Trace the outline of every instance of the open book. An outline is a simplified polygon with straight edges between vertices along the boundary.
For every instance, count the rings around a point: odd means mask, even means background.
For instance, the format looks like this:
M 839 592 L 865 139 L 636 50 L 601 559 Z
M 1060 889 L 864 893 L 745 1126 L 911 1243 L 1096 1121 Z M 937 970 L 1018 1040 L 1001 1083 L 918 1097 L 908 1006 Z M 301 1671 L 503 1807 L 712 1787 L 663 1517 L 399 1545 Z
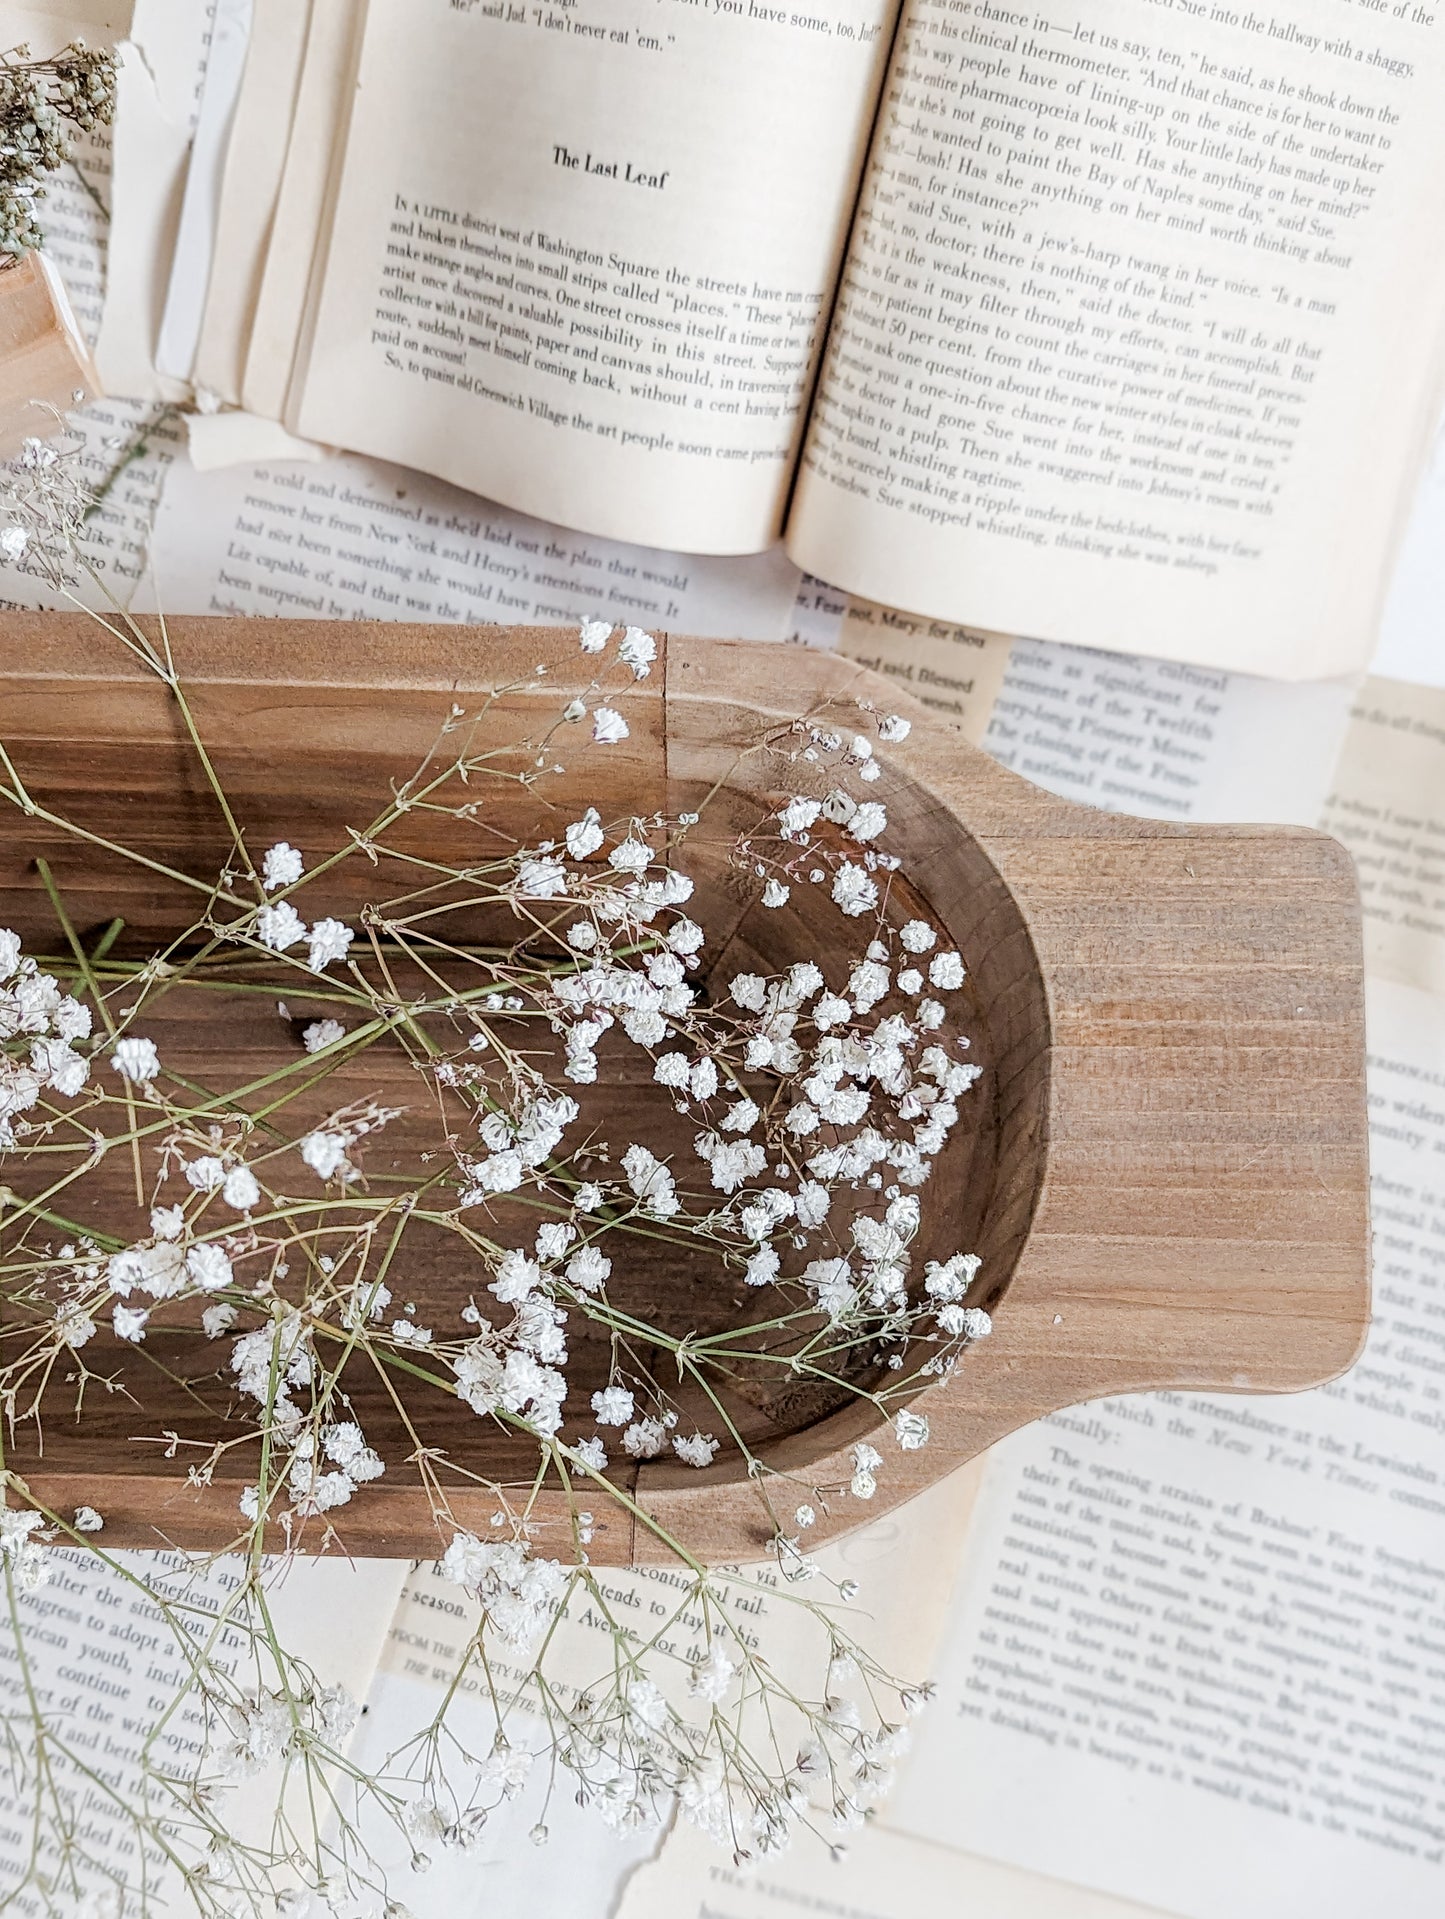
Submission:
M 1256 9 L 1201 0 L 1029 0 L 526 0 L 258 0 L 234 105 L 194 377 L 300 436 L 395 460 L 547 520 L 668 550 L 743 553 L 782 539 L 804 568 L 868 599 L 971 625 L 1295 677 L 1339 674 L 1365 665 L 1403 512 L 1433 422 L 1445 306 L 1445 250 L 1422 242 L 1445 214 L 1445 56 L 1429 5 L 1290 0 Z

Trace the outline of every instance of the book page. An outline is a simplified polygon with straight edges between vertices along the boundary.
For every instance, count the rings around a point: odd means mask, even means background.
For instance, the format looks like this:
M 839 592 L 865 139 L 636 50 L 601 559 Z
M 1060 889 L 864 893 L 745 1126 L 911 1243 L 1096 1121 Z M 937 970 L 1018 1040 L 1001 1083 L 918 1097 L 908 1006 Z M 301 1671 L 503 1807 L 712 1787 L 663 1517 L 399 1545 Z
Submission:
M 1445 417 L 1437 422 L 1394 570 L 1385 605 L 1379 644 L 1371 665 L 1372 672 L 1385 678 L 1445 687 Z
M 906 6 L 788 534 L 799 563 L 873 600 L 989 628 L 1296 678 L 1362 671 L 1373 643 L 1389 558 L 1435 385 L 1445 293 L 1445 252 L 1418 243 L 1445 215 L 1445 51 L 1432 2 L 1363 7 L 1350 0 L 1253 8 L 1196 0 L 1050 0 L 1028 8 L 985 0 L 913 0 Z
M 1382 976 L 1445 995 L 1445 691 L 1371 677 L 1360 690 L 1321 823 L 1347 845 L 1356 863 L 1364 915 L 1367 968 Z
M 93 1775 L 86 1778 L 52 1745 L 51 1764 L 74 1795 L 80 1852 L 137 1891 L 143 1871 L 127 1811 L 140 1805 L 146 1792 L 140 1746 L 187 1680 L 187 1660 L 149 1592 L 193 1610 L 191 1625 L 225 1610 L 238 1584 L 236 1560 L 209 1561 L 174 1552 L 116 1554 L 118 1571 L 75 1550 L 55 1550 L 53 1578 L 34 1592 L 17 1592 L 14 1617 L 0 1626 L 0 1709 L 24 1752 L 30 1729 L 19 1647 L 55 1742 Z M 300 1557 L 290 1563 L 268 1591 L 268 1604 L 280 1644 L 315 1671 L 324 1684 L 340 1684 L 358 1702 L 363 1699 L 397 1602 L 404 1567 L 381 1560 L 357 1564 Z M 230 1827 L 240 1842 L 265 1843 L 276 1792 L 276 1774 L 271 1768 L 231 1789 L 225 1802 Z M 188 1697 L 151 1747 L 151 1765 L 185 1767 L 204 1722 L 196 1699 Z M 30 1868 L 32 1831 L 10 1802 L 0 1823 L 0 1896 L 10 1891 Z M 148 1892 L 178 1902 L 187 1898 L 176 1871 L 148 1849 L 143 1869 Z M 215 1663 L 246 1678 L 244 1636 L 223 1626 Z M 20 1899 L 20 1911 L 59 1910 Z M 68 1911 L 111 1910 L 77 1904 Z
M 1317 824 L 1354 704 L 1354 680 L 1289 685 L 1220 670 L 983 633 L 851 600 L 838 643 L 840 650 L 901 682 L 1008 768 L 1061 796 L 1117 811 L 1172 819 Z
M 1400 1919 L 1431 1919 L 1445 1895 L 1445 1556 L 1445 1389 L 1441 1323 L 1445 1308 L 1445 1001 L 1389 982 L 1371 984 L 1368 1021 L 1377 1247 L 1377 1317 L 1364 1358 L 1342 1381 L 1301 1396 L 1217 1398 L 1179 1392 L 1118 1399 L 1063 1412 L 1005 1441 L 991 1456 L 949 1627 L 941 1700 L 921 1723 L 885 1818 L 895 1828 L 1198 1919 L 1274 1919 L 1293 1913 L 1390 1913 Z
M 351 48 L 363 14 L 357 0 L 311 0 L 303 63 L 283 173 L 270 232 L 245 366 L 241 400 L 255 414 L 280 421 L 284 413 L 305 317 L 312 264 L 317 251 L 327 196 L 331 160 L 346 122 L 351 77 Z
M 398 1891 L 417 1919 L 483 1919 L 531 1910 L 555 1919 L 611 1919 L 624 1880 L 660 1844 L 657 1830 L 612 1832 L 597 1813 L 574 1805 L 571 1776 L 537 1764 L 519 1795 L 493 1813 L 476 1848 L 465 1855 L 436 1849 L 424 1878 L 405 1875 L 405 1853 L 392 1841 L 387 1855 L 398 1872 Z M 816 1554 L 829 1578 L 856 1580 L 861 1591 L 850 1606 L 834 1608 L 850 1633 L 890 1672 L 925 1674 L 934 1655 L 981 1473 L 975 1465 L 952 1474 L 905 1507 Z M 459 1670 L 475 1619 L 475 1605 L 428 1566 L 409 1578 L 388 1637 L 353 1759 L 374 1770 L 427 1723 L 439 1695 Z M 796 1605 L 775 1567 L 747 1568 L 732 1590 L 735 1620 L 774 1667 L 807 1692 L 827 1665 L 827 1636 L 813 1614 Z M 678 1648 L 701 1643 L 701 1619 L 687 1610 L 687 1580 L 673 1567 L 599 1573 L 613 1615 L 652 1634 L 674 1613 Z M 606 1684 L 614 1662 L 611 1637 L 589 1608 L 580 1608 L 554 1636 L 548 1667 L 563 1694 Z M 477 1751 L 489 1753 L 496 1722 L 473 1667 L 464 1680 L 448 1723 Z M 506 1729 L 513 1747 L 546 1749 L 541 1723 L 513 1715 Z M 500 1691 L 519 1677 L 516 1656 L 499 1647 L 490 1657 Z M 546 1843 L 529 1843 L 528 1834 L 544 1823 Z M 804 1598 L 826 1592 L 820 1581 L 800 1590 Z M 713 1859 L 727 1857 L 708 1841 Z
M 231 404 L 239 404 L 251 329 L 286 159 L 306 43 L 309 11 L 307 0 L 254 0 L 251 29 L 223 167 L 211 261 L 194 369 L 196 382 Z
M 655 1860 L 635 1872 L 616 1911 L 615 1919 L 779 1919 L 780 1913 L 825 1919 L 1007 1919 L 1159 1919 L 1156 1911 L 947 1847 L 909 1838 L 875 1822 L 840 1837 L 841 1856 L 832 1859 L 819 1840 L 803 1833 L 782 1857 L 743 1865 L 732 1862 L 703 1836 L 679 1823 Z
M 571 7 L 455 7 L 442 0 L 371 0 L 303 395 L 285 423 L 302 436 L 401 461 L 541 518 L 670 549 L 722 553 L 761 551 L 778 537 L 893 24 L 895 0 L 820 0 L 806 11 L 739 0 L 577 0 Z
M 178 466 L 167 482 L 152 547 L 152 577 L 136 604 L 175 613 L 250 614 L 336 619 L 559 624 L 594 617 L 715 637 L 782 639 L 791 614 L 799 575 L 778 547 L 753 557 L 712 559 L 627 546 L 535 521 L 416 474 L 352 456 L 313 464 L 289 462 L 202 472 Z
M 1013 643 L 1008 636 L 923 618 L 850 597 L 837 644 L 839 653 L 905 686 L 918 699 L 956 727 L 975 745 L 982 743 L 1006 675 Z
M 182 383 L 192 383 L 214 249 L 224 166 L 234 112 L 240 91 L 251 24 L 252 0 L 215 0 L 205 45 L 203 79 L 186 167 L 183 192 L 170 260 L 165 302 L 155 349 L 155 364 L 160 375 Z
M 1016 641 L 983 744 L 998 761 L 1060 795 L 1122 812 L 1182 820 L 1317 825 L 1349 719 L 1356 682 L 1347 679 L 1294 685 L 1172 661 L 1130 657 L 1040 642 Z
M 108 259 L 95 359 L 106 392 L 134 399 L 175 403 L 187 397 L 189 384 L 158 372 L 156 356 L 216 0 L 137 0 L 127 40 L 121 47 L 114 124 L 104 131 L 112 157 L 108 210 Z

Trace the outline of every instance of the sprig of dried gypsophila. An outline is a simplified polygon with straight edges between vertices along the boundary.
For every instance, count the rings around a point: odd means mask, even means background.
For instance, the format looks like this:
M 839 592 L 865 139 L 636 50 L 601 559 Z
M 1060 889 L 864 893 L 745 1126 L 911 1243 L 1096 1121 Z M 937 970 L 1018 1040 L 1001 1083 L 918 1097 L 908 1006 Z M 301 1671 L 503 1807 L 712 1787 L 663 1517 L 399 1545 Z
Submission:
M 660 1820 L 673 1803 L 741 1854 L 776 1848 L 799 1821 L 847 1827 L 882 1791 L 919 1691 L 891 1679 L 853 1643 L 804 1536 L 818 1514 L 873 1497 L 886 1455 L 860 1441 L 845 1483 L 819 1485 L 771 1466 L 765 1445 L 801 1389 L 813 1411 L 865 1398 L 905 1451 L 929 1437 L 907 1394 L 989 1330 L 968 1296 L 979 1262 L 962 1249 L 914 1271 L 927 1188 L 977 1074 L 960 1021 L 963 960 L 897 872 L 874 742 L 901 739 L 907 722 L 860 709 L 855 732 L 802 721 L 758 740 L 785 796 L 711 846 L 700 814 L 607 818 L 591 805 L 522 840 L 498 830 L 504 796 L 544 802 L 565 750 L 604 755 L 630 737 L 627 690 L 652 672 L 652 636 L 591 620 L 578 635 L 593 680 L 512 745 L 488 737 L 519 688 L 450 714 L 428 757 L 344 843 L 303 853 L 289 836 L 253 848 L 202 739 L 166 639 L 116 619 L 111 634 L 167 686 L 228 841 L 223 867 L 209 882 L 109 843 L 117 872 L 138 857 L 174 891 L 176 921 L 161 952 L 132 950 L 120 921 L 83 941 L 47 858 L 38 862 L 57 937 L 43 953 L 0 933 L 0 1144 L 12 1186 L 0 1270 L 8 1308 L 0 1382 L 14 1431 L 36 1430 L 58 1404 L 83 1421 L 122 1379 L 143 1407 L 145 1380 L 179 1376 L 213 1423 L 189 1470 L 199 1489 L 231 1487 L 240 1578 L 224 1618 L 250 1648 L 251 1679 L 190 1658 L 186 1694 L 205 1731 L 199 1767 L 164 1779 L 167 1845 L 221 1911 L 271 1885 L 272 1864 L 230 1841 L 217 1780 L 273 1763 L 304 1771 L 337 1819 L 280 1845 L 325 1898 L 379 1891 L 365 1820 L 381 1818 L 416 1850 L 476 1844 L 491 1811 L 522 1789 L 540 1725 L 548 1770 L 615 1825 Z M 468 1753 L 445 1707 L 378 1773 L 361 1778 L 340 1750 L 347 1709 L 267 1634 L 264 1548 L 276 1537 L 345 1546 L 348 1518 L 397 1469 L 419 1476 L 436 1522 L 442 1576 L 470 1594 L 480 1615 L 448 1697 L 487 1697 L 496 1727 L 488 1750 Z M 702 1470 L 725 1450 L 745 1463 L 774 1545 L 781 1602 L 815 1621 L 825 1670 L 812 1688 L 749 1643 L 738 1576 L 711 1570 L 628 1492 L 632 1466 L 663 1454 Z M 772 916 L 832 914 L 825 944 L 772 973 L 712 962 L 695 878 L 719 850 Z M 588 1556 L 610 1509 L 675 1557 L 672 1610 L 645 1640 L 618 1615 Z M 5 1572 L 15 1590 L 41 1582 L 59 1540 L 94 1552 L 95 1511 L 64 1517 L 32 1505 L 6 1519 Z M 218 1086 L 166 1039 L 213 1021 L 253 1041 L 257 1070 Z M 48 846 L 85 827 L 47 804 L 0 754 L 0 793 Z M 604 1624 L 611 1650 L 583 1683 L 555 1663 L 580 1613 Z M 485 1533 L 455 1516 L 481 1487 L 495 1508 Z
M 23 44 L 0 56 L 0 252 L 14 257 L 44 245 L 38 215 L 47 177 L 73 160 L 71 138 L 74 131 L 89 131 L 112 120 L 115 94 L 115 56 L 77 40 L 52 57 L 35 60 Z

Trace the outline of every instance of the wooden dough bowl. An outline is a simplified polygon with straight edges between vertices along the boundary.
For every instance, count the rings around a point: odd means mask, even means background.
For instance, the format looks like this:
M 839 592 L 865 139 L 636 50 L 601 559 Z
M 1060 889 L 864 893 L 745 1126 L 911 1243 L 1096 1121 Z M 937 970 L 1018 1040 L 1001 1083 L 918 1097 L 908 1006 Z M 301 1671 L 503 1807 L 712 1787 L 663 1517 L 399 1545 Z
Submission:
M 652 675 L 619 699 L 632 729 L 625 744 L 575 754 L 577 768 L 493 818 L 530 837 L 595 803 L 605 819 L 689 810 L 719 781 L 723 827 L 753 821 L 789 790 L 781 759 L 738 752 L 801 714 L 856 731 L 860 699 L 913 721 L 906 743 L 883 748 L 890 851 L 964 956 L 972 985 L 969 1028 L 983 1077 L 926 1194 L 922 1258 L 968 1248 L 983 1256 L 974 1296 L 996 1323 L 952 1376 L 918 1391 L 932 1442 L 905 1454 L 865 1402 L 826 1403 L 802 1390 L 738 1409 L 767 1460 L 824 1489 L 848 1482 L 853 1444 L 872 1437 L 886 1458 L 873 1504 L 831 1497 L 810 1542 L 876 1517 L 1031 1419 L 1100 1396 L 1164 1388 L 1277 1393 L 1317 1385 L 1351 1365 L 1368 1321 L 1367 1178 L 1360 923 L 1352 864 L 1340 844 L 1303 828 L 1160 824 L 1067 804 L 1002 769 L 901 693 L 849 662 L 802 649 L 667 637 Z M 494 718 L 522 738 L 590 676 L 573 635 L 543 630 L 178 619 L 169 631 L 198 722 L 254 850 L 284 836 L 316 859 L 374 816 L 390 782 L 414 771 L 453 701 L 475 710 L 484 691 L 516 681 Z M 0 621 L 0 736 L 31 792 L 49 809 L 199 874 L 216 874 L 226 846 L 164 688 L 85 617 L 11 614 Z M 203 1490 L 146 1433 L 214 1440 L 215 1419 L 126 1348 L 109 1360 L 137 1396 L 88 1400 L 83 1423 L 51 1415 L 40 1454 L 22 1426 L 8 1457 L 50 1508 L 99 1507 L 114 1545 L 212 1547 L 235 1536 L 238 1488 L 255 1467 L 238 1453 Z M 138 954 L 184 923 L 166 886 L 6 807 L 0 815 L 0 916 L 38 953 L 61 950 L 35 857 L 48 858 L 83 937 L 122 914 Z M 737 1454 L 701 1472 L 663 1459 L 619 1472 L 638 1506 L 715 1563 L 760 1557 L 769 1533 Z M 343 1547 L 359 1555 L 433 1557 L 443 1542 L 380 1391 L 358 1388 L 358 1417 L 393 1465 L 332 1518 Z M 687 847 L 712 965 L 775 969 L 800 956 L 798 918 L 763 910 L 717 847 Z M 207 1011 L 147 1023 L 167 1062 L 232 1085 L 267 1069 L 253 1002 L 207 997 Z M 431 1390 L 426 1438 L 500 1482 L 529 1483 L 535 1452 Z M 673 1323 L 725 1323 L 757 1301 L 684 1269 L 672 1263 L 633 1275 L 633 1296 Z M 401 1294 L 445 1330 L 475 1282 L 457 1271 L 456 1242 L 441 1242 L 435 1261 L 416 1251 Z M 599 1496 L 591 1559 L 617 1565 L 666 1557 L 650 1530 Z M 573 1315 L 572 1411 L 581 1414 L 608 1361 Z M 359 906 L 370 871 L 360 859 L 340 868 L 325 910 Z M 809 957 L 836 949 L 841 921 L 818 887 Z M 543 1496 L 539 1548 L 570 1552 L 560 1495 Z M 455 1517 L 484 1531 L 496 1498 L 470 1487 L 451 1496 Z M 354 1092 L 376 1092 L 387 1063 L 374 1047 L 356 1069 Z M 397 1052 L 395 1091 L 415 1101 L 416 1077 Z M 656 1112 L 626 1131 L 623 1138 L 657 1138 Z M 621 1105 L 642 1095 L 635 1053 Z M 383 1150 L 405 1155 L 405 1120 Z M 662 1145 L 682 1144 L 667 1107 Z M 225 1362 L 213 1345 L 196 1370 Z

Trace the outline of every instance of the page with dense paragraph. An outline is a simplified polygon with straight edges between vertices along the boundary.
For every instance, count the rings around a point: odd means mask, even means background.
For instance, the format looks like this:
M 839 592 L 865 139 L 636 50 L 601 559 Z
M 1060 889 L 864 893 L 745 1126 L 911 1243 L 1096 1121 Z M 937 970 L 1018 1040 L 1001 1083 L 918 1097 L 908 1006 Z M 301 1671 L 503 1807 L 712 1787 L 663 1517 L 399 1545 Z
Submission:
M 270 462 L 200 473 L 182 463 L 167 478 L 155 529 L 148 580 L 135 604 L 171 612 L 450 623 L 561 624 L 593 617 L 710 637 L 781 639 L 791 618 L 799 574 L 778 547 L 750 557 L 700 557 L 631 546 L 536 521 L 422 476 L 356 455 L 316 463 Z
M 443 0 L 371 0 L 302 395 L 285 423 L 302 436 L 401 461 L 538 516 L 607 536 L 685 551 L 756 552 L 778 537 L 896 14 L 895 0 L 821 0 L 805 11 L 736 0 L 577 0 L 573 6 L 454 7 Z
M 1435 1919 L 1445 1892 L 1445 1361 L 1445 1001 L 1390 981 L 1370 984 L 1368 1034 L 1376 1245 L 1376 1319 L 1364 1357 L 1340 1382 L 1294 1397 L 1211 1397 L 1185 1392 L 1115 1399 L 1063 1412 L 1008 1439 L 992 1454 L 949 1627 L 940 1699 L 921 1724 L 885 1819 L 891 1826 L 1196 1919 L 1277 1919 L 1298 1913 L 1389 1913 L 1393 1919 Z
M 1445 308 L 1445 249 L 1425 242 L 1445 217 L 1445 50 L 1433 0 L 1367 6 L 1344 0 L 1232 6 L 1217 0 L 1046 0 L 1030 8 L 988 0 L 908 0 L 805 453 L 789 539 L 799 563 L 872 600 L 978 626 L 1296 678 L 1362 671 L 1373 644 L 1389 558 L 1425 439 Z
M 1445 995 L 1445 690 L 1371 676 L 1360 689 L 1321 823 L 1351 851 L 1359 878 L 1368 969 L 1383 976 Z
M 204 1559 L 172 1551 L 116 1553 L 111 1563 L 58 1547 L 49 1556 L 50 1577 L 35 1591 L 18 1589 L 0 1630 L 0 1721 L 17 1754 L 28 1750 L 37 1709 L 50 1735 L 49 1760 L 56 1787 L 69 1796 L 71 1860 L 88 1888 L 102 1875 L 136 1895 L 142 1887 L 165 1910 L 185 1911 L 190 1903 L 179 1870 L 156 1848 L 139 1848 L 132 1815 L 145 1806 L 157 1815 L 176 1806 L 155 1774 L 192 1766 L 206 1731 L 206 1709 L 189 1681 L 188 1634 L 213 1647 L 214 1662 L 240 1686 L 276 1678 L 241 1630 L 225 1622 L 245 1565 L 235 1558 Z M 405 1567 L 392 1561 L 351 1562 L 298 1557 L 274 1579 L 267 1598 L 279 1643 L 327 1685 L 340 1685 L 357 1702 L 363 1700 L 395 1609 Z M 25 1819 L 9 1796 L 0 1817 L 0 1895 L 9 1894 L 35 1864 L 54 1873 L 58 1858 L 55 1818 Z M 281 1782 L 276 1763 L 223 1789 L 227 1826 L 240 1843 L 265 1843 Z M 19 1894 L 13 1908 L 24 1913 L 111 1913 L 120 1906 L 71 1898 L 62 1879 L 59 1905 Z M 152 1729 L 178 1695 L 183 1699 L 143 1752 Z M 156 1599 L 177 1610 L 167 1619 Z

